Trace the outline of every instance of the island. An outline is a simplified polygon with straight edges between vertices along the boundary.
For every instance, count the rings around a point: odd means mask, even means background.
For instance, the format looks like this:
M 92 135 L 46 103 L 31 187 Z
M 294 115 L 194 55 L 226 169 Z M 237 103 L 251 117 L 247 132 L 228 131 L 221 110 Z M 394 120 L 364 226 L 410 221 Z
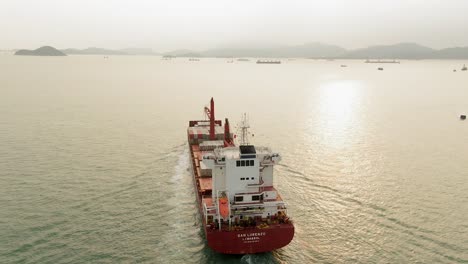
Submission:
M 14 54 L 17 55 L 38 56 L 67 56 L 66 54 L 58 50 L 53 47 L 49 46 L 44 46 L 34 50 L 27 50 L 25 49 L 19 50 Z

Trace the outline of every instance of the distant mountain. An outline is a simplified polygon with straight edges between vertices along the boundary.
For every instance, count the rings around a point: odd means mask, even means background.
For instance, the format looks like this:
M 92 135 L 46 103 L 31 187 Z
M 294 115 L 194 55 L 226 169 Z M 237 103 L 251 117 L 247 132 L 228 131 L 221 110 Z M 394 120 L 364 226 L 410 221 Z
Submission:
M 181 57 L 195 57 L 199 56 L 204 57 L 278 57 L 331 57 L 339 56 L 345 53 L 346 49 L 334 45 L 330 45 L 319 43 L 311 43 L 297 46 L 284 46 L 265 48 L 223 48 L 211 49 L 199 52 L 188 50 L 177 50 L 170 52 L 164 53 L 164 55 L 169 55 Z
M 341 56 L 348 51 L 341 47 L 334 45 L 325 44 L 316 42 L 317 43 L 310 43 L 302 45 L 296 46 L 292 46 L 280 47 L 272 50 L 273 54 L 278 54 L 278 57 L 296 57 L 319 58 L 337 57 Z
M 175 50 L 168 52 L 167 52 L 162 55 L 167 56 L 185 57 L 203 57 L 201 56 L 203 55 L 198 52 L 192 50 L 184 49 L 177 49 L 179 50 Z
M 65 49 L 61 51 L 65 53 L 65 54 L 74 55 L 128 55 L 128 54 L 122 51 L 106 49 L 93 47 L 88 48 L 80 50 L 81 49 Z
M 468 47 L 456 47 L 452 48 L 448 48 L 436 51 L 434 53 L 432 58 L 437 59 L 468 59 Z
M 369 58 L 374 59 L 420 59 L 429 58 L 436 51 L 432 49 L 418 44 L 412 43 L 401 43 L 393 45 L 387 45 L 371 46 L 367 48 L 360 49 L 349 51 L 342 56 L 343 58 L 356 59 L 365 59 Z
M 105 49 L 103 48 L 89 47 L 91 48 L 81 49 L 65 49 L 61 51 L 63 52 L 70 55 L 160 55 L 157 53 L 153 53 L 152 49 L 144 48 L 129 48 L 118 50 Z
M 237 57 L 260 57 L 271 56 L 271 53 L 265 49 L 247 49 L 239 48 L 241 49 L 221 48 L 217 48 L 219 49 L 214 49 L 203 51 L 202 54 L 205 57 L 220 57 L 224 58 Z
M 129 55 L 160 55 L 160 54 L 155 52 L 150 48 L 126 48 L 124 49 L 120 49 L 119 51 L 123 52 Z
M 81 52 L 82 51 L 78 49 L 74 49 L 70 48 L 71 49 L 62 49 L 61 52 L 62 52 L 69 55 L 80 54 Z
M 19 55 L 38 56 L 67 56 L 64 53 L 50 46 L 44 46 L 34 50 L 28 50 L 24 49 L 16 51 L 15 54 L 15 55 Z
M 201 51 L 197 51 L 186 49 L 180 49 L 160 54 L 148 48 L 130 48 L 115 50 L 91 47 L 86 49 L 66 49 L 59 51 L 52 47 L 46 46 L 33 51 L 29 50 L 19 50 L 14 54 L 19 55 L 63 56 L 64 54 L 76 55 L 160 55 L 168 57 L 218 57 L 229 58 L 233 57 L 242 58 L 250 57 L 265 58 L 303 58 L 346 59 L 468 59 L 468 47 L 456 47 L 437 50 L 414 43 L 401 43 L 390 45 L 378 45 L 360 49 L 348 50 L 338 46 L 314 42 L 301 45 L 291 46 L 275 46 L 250 48 L 246 47 L 236 47 L 218 48 Z
M 296 57 L 309 58 L 346 59 L 468 59 L 468 47 L 460 47 L 437 50 L 414 43 L 401 43 L 390 45 L 378 45 L 360 49 L 348 50 L 338 46 L 319 43 L 309 43 L 304 45 L 261 48 L 222 48 L 206 50 L 198 53 L 190 50 L 180 50 L 165 54 L 168 55 L 173 55 L 181 57 L 196 57 L 196 55 L 204 57 L 252 57 L 275 58 L 292 58 Z
M 188 53 L 183 53 L 176 56 L 181 57 L 190 57 L 194 58 L 205 57 L 200 54 L 201 53 L 194 52 L 190 52 Z

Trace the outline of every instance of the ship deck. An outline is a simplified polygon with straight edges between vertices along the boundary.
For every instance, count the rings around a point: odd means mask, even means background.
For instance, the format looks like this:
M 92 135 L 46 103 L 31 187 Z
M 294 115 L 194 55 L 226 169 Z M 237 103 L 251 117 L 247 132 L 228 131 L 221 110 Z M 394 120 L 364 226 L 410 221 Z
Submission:
M 211 191 L 212 189 L 212 178 L 210 177 L 200 177 L 197 179 L 198 183 L 199 188 L 200 186 L 200 191 L 203 192 Z

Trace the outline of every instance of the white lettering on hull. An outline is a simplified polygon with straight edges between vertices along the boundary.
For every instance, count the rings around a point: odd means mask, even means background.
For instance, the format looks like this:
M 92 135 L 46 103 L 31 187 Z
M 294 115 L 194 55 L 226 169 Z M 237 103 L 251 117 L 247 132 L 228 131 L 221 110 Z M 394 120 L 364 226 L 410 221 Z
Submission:
M 255 233 L 248 233 L 238 234 L 237 237 L 241 239 L 243 242 L 244 243 L 257 243 L 259 242 L 261 237 L 265 236 L 267 234 L 264 232 L 257 232 Z

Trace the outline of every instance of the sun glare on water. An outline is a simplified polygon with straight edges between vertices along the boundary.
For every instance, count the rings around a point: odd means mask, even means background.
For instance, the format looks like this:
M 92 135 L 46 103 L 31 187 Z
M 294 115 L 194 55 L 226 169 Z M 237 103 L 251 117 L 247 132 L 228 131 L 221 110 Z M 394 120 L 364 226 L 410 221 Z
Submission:
M 360 82 L 349 80 L 340 80 L 325 83 L 319 86 L 315 94 L 318 98 L 318 105 L 314 106 L 315 116 L 315 122 L 319 122 L 319 134 L 327 143 L 327 145 L 337 148 L 342 147 L 350 136 L 348 132 L 351 131 L 354 126 L 358 125 L 357 112 L 361 98 L 361 90 L 362 86 Z

